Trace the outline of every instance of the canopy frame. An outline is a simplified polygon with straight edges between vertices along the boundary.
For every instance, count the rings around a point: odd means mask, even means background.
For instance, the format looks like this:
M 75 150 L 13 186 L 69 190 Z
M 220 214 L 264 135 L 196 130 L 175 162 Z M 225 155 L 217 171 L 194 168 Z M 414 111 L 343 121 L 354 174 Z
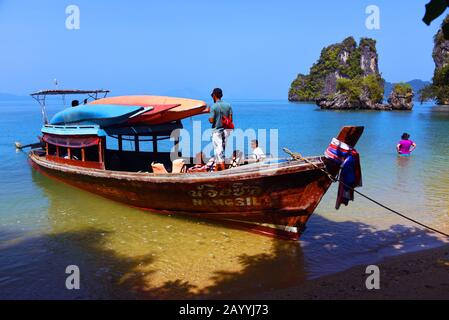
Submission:
M 65 95 L 86 95 L 94 100 L 99 100 L 97 99 L 105 98 L 110 91 L 101 89 L 99 90 L 71 90 L 73 89 L 61 90 L 58 89 L 54 90 L 42 90 L 31 94 L 32 97 L 40 104 L 43 122 L 45 124 L 49 124 L 48 115 L 46 109 L 46 97 L 49 95 L 58 95 L 62 96 L 63 101 L 65 101 Z

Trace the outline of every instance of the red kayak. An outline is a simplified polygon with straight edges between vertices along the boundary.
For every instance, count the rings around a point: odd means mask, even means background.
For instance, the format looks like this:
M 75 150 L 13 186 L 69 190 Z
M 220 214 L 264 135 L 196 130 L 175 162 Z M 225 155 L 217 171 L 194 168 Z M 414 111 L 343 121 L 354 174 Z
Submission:
M 163 119 L 166 112 L 181 105 L 179 104 L 164 104 L 160 105 L 150 105 L 147 107 L 152 107 L 152 109 L 146 112 L 142 113 L 130 118 L 125 124 L 132 125 L 153 125 L 161 123 L 161 119 Z
M 155 118 L 147 119 L 151 123 L 145 122 L 141 124 L 149 124 L 153 125 L 167 123 L 174 121 L 180 120 L 205 113 L 207 106 L 205 102 L 200 100 L 162 96 L 118 96 L 116 97 L 110 97 L 96 100 L 89 103 L 97 105 L 100 104 L 125 105 L 131 106 L 154 107 L 158 106 L 177 105 L 175 107 L 163 112 L 161 115 Z M 140 123 L 140 120 L 134 120 Z M 142 119 L 139 116 L 138 119 Z

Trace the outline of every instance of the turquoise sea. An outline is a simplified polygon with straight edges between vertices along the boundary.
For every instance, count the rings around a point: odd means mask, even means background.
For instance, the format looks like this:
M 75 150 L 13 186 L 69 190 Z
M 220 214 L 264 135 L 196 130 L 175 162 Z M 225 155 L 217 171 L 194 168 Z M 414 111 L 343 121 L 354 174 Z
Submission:
M 14 142 L 34 143 L 41 127 L 40 109 L 32 98 L 12 101 L 0 101 L 0 277 L 0 299 L 45 298 L 81 299 L 92 298 L 197 298 L 238 297 L 257 292 L 298 285 L 307 279 L 344 270 L 355 265 L 372 264 L 388 256 L 435 247 L 444 243 L 444 239 L 417 227 L 358 196 L 355 202 L 337 212 L 334 208 L 336 188 L 331 188 L 309 222 L 306 232 L 298 243 L 276 240 L 199 220 L 152 214 L 108 200 L 50 179 L 32 170 L 27 161 L 26 153 L 14 150 Z M 279 149 L 287 147 L 304 155 L 320 155 L 343 125 L 362 125 L 366 127 L 357 149 L 361 153 L 364 184 L 360 191 L 393 208 L 445 232 L 449 232 L 449 107 L 416 104 L 413 112 L 321 111 L 315 105 L 274 101 L 242 100 L 233 102 L 236 126 L 243 129 L 279 129 Z M 403 132 L 408 132 L 419 147 L 410 159 L 396 156 L 395 146 Z M 81 289 L 72 291 L 65 289 L 66 269 L 67 265 L 78 265 L 81 277 Z M 201 115 L 202 127 L 207 128 L 207 117 Z M 193 125 L 188 119 L 184 124 L 188 130 Z M 51 111 L 57 108 L 57 103 L 49 107 Z

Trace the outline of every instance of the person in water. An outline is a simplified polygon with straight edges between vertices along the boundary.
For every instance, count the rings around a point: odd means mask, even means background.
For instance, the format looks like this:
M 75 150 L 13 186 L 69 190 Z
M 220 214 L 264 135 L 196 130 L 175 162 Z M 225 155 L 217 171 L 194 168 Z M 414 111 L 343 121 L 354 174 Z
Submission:
M 222 101 L 223 93 L 220 88 L 215 88 L 210 96 L 213 98 L 214 104 L 210 108 L 210 112 L 209 121 L 212 125 L 212 140 L 214 148 L 214 153 L 216 165 L 216 170 L 220 171 L 225 169 L 225 153 L 227 140 L 230 135 L 231 131 L 223 125 L 223 121 L 224 117 L 228 118 L 231 123 L 233 120 L 233 114 L 231 104 L 226 102 Z
M 410 136 L 408 133 L 404 133 L 402 136 L 401 140 L 397 145 L 397 150 L 398 154 L 404 156 L 408 156 L 415 150 L 417 145 L 411 139 L 410 141 Z

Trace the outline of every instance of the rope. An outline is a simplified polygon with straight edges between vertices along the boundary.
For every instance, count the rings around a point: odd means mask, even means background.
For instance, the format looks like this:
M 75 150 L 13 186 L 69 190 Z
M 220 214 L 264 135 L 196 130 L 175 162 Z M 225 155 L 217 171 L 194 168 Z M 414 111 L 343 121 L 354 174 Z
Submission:
M 295 160 L 301 160 L 312 165 L 312 166 L 326 174 L 327 177 L 334 183 L 339 182 L 359 195 L 381 207 L 405 219 L 423 227 L 429 230 L 449 238 L 449 234 L 436 229 L 407 216 L 385 205 L 362 193 L 358 191 L 354 188 L 348 185 L 341 181 L 339 177 L 335 178 L 326 170 L 317 166 L 316 164 L 305 158 L 300 154 L 291 152 L 289 149 L 285 148 L 283 150 L 288 154 Z

